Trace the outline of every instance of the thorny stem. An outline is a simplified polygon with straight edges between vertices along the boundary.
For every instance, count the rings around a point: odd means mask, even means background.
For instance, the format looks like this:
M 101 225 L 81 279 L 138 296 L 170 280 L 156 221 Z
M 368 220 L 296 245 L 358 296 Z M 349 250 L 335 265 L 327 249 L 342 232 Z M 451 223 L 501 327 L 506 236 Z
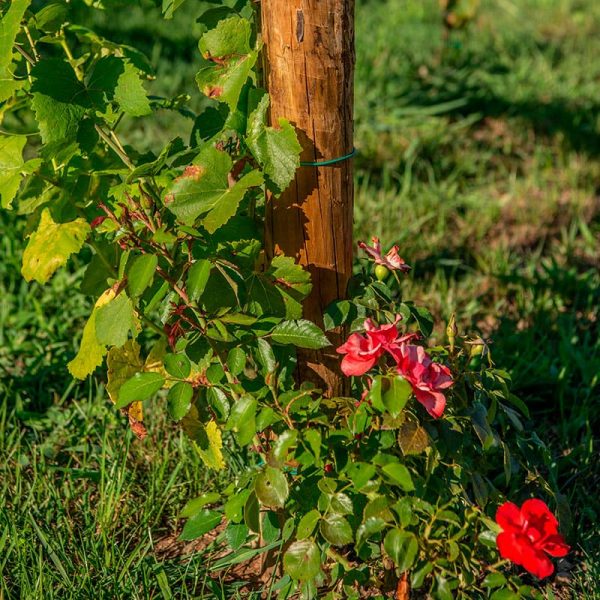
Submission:
M 162 278 L 169 283 L 173 290 L 179 295 L 186 305 L 190 306 L 190 301 L 188 296 L 186 292 L 180 288 L 176 282 L 160 267 L 158 267 L 157 271 Z

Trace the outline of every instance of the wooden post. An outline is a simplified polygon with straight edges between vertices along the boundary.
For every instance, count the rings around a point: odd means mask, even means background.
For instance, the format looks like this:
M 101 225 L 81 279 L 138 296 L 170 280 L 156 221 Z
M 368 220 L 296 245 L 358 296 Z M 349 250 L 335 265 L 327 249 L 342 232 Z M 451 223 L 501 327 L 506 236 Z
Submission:
M 267 89 L 271 98 L 271 123 L 276 125 L 280 116 L 288 119 L 296 128 L 303 151 L 301 158 L 302 162 L 322 162 L 346 156 L 353 151 L 354 51 L 354 0 L 262 0 L 261 15 Z M 344 297 L 348 281 L 352 273 L 353 247 L 352 234 L 353 216 L 353 167 L 351 159 L 328 166 L 305 166 L 300 168 L 295 180 L 279 199 L 269 199 L 267 207 L 266 246 L 272 254 L 282 253 L 294 257 L 311 272 L 314 290 L 303 306 L 305 317 L 322 326 L 323 309 L 331 302 Z M 335 352 L 335 346 L 341 342 L 342 332 L 338 331 L 329 336 L 334 346 L 323 351 L 300 354 L 299 379 L 316 381 L 330 396 L 343 394 L 347 384 L 339 370 L 339 356 Z

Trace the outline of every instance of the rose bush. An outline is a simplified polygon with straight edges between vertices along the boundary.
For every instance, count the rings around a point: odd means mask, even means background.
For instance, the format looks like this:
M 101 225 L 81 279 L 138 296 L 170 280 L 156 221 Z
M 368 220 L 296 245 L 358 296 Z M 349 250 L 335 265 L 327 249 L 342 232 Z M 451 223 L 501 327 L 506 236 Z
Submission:
M 183 540 L 195 539 L 221 526 L 219 541 L 229 550 L 215 568 L 268 554 L 273 586 L 279 597 L 363 598 L 367 590 L 395 591 L 398 585 L 439 598 L 541 598 L 536 583 L 499 560 L 499 554 L 541 578 L 552 572 L 546 555 L 561 556 L 567 551 L 554 519 L 538 504 L 506 505 L 492 518 L 499 504 L 542 492 L 564 510 L 564 504 L 544 476 L 549 463 L 543 443 L 528 426 L 528 408 L 510 392 L 510 375 L 495 366 L 485 340 L 461 336 L 451 320 L 446 339 L 432 338 L 433 319 L 427 310 L 404 298 L 400 274 L 410 271 L 396 246 L 386 253 L 377 237 L 371 246 L 359 244 L 371 260 L 358 265 L 346 297 L 328 306 L 321 327 L 303 318 L 302 303 L 311 291 L 311 277 L 289 256 L 265 259 L 263 237 L 265 189 L 275 196 L 292 181 L 301 150 L 292 125 L 281 119 L 277 130 L 267 125 L 268 96 L 258 87 L 260 39 L 253 17 L 256 4 L 243 1 L 199 9 L 205 32 L 199 41 L 197 88 L 207 96 L 205 112 L 196 116 L 186 105 L 187 97 L 149 97 L 145 86 L 153 75 L 149 62 L 138 50 L 118 44 L 76 23 L 81 11 L 116 10 L 116 2 L 52 2 L 40 8 L 26 0 L 2 4 L 0 58 L 1 82 L 0 195 L 4 209 L 13 206 L 28 219 L 28 238 L 22 268 L 25 279 L 43 284 L 75 254 L 86 267 L 80 289 L 94 304 L 69 368 L 74 377 L 84 379 L 105 363 L 106 393 L 140 439 L 145 435 L 144 410 L 164 410 L 184 429 L 208 470 L 230 469 L 230 485 L 191 500 L 184 509 Z M 349 396 L 329 397 L 312 382 L 296 382 L 297 351 L 329 348 L 328 330 L 349 333 L 339 351 L 342 371 L 350 378 Z M 125 119 L 151 118 L 162 110 L 175 110 L 190 118 L 190 140 L 174 139 L 157 152 L 140 152 L 122 141 L 118 128 Z M 178 4 L 164 3 L 167 19 Z

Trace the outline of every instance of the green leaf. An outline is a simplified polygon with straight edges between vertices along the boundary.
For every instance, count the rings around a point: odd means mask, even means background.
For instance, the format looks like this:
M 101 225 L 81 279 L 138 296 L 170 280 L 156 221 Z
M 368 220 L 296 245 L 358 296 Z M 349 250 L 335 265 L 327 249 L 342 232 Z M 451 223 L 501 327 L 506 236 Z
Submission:
M 325 330 L 328 331 L 344 324 L 356 315 L 356 308 L 354 304 L 347 300 L 343 300 L 339 301 L 336 301 L 328 305 L 324 313 L 324 320 Z
M 282 471 L 266 465 L 264 470 L 256 477 L 254 488 L 257 497 L 262 504 L 270 508 L 283 508 L 290 492 L 287 480 Z
M 255 493 L 252 491 L 247 497 L 244 505 L 243 512 L 244 521 L 251 531 L 256 533 L 260 533 L 260 507 Z
M 300 156 L 302 148 L 298 141 L 294 127 L 286 119 L 279 119 L 279 128 L 270 127 L 266 125 L 269 102 L 269 95 L 264 95 L 256 109 L 249 115 L 246 142 L 254 157 L 265 172 L 272 189 L 275 193 L 280 194 L 286 189 L 294 178 L 297 170 L 300 166 Z
M 320 349 L 331 345 L 331 344 L 321 329 L 316 325 L 310 321 L 301 319 L 293 321 L 284 321 L 275 327 L 270 337 L 277 343 L 286 345 L 290 344 L 301 348 L 314 349 Z
M 401 572 L 406 572 L 413 566 L 419 550 L 418 542 L 414 534 L 396 528 L 390 530 L 386 535 L 384 541 L 384 548 L 387 553 Z
M 167 372 L 174 377 L 180 379 L 185 379 L 190 375 L 191 369 L 191 363 L 188 357 L 184 354 L 167 354 L 164 359 L 164 365 Z
M 173 14 L 186 0 L 162 0 L 162 9 L 163 15 L 165 19 L 173 19 Z
M 194 540 L 202 536 L 212 530 L 219 525 L 222 519 L 222 514 L 213 510 L 205 509 L 195 515 L 187 521 L 181 534 L 178 540 L 187 541 Z
M 376 469 L 372 464 L 357 462 L 355 462 L 348 465 L 347 470 L 348 476 L 351 480 L 358 491 L 367 484 L 376 473 Z
M 494 588 L 499 587 L 503 585 L 507 582 L 506 577 L 501 573 L 489 573 L 485 578 L 482 583 L 483 586 L 489 588 Z
M 429 437 L 426 430 L 416 422 L 412 421 L 407 421 L 401 425 L 398 434 L 398 441 L 401 449 L 404 455 L 416 455 L 422 453 L 429 445 Z
M 216 492 L 208 492 L 187 502 L 179 515 L 180 518 L 190 518 L 197 514 L 204 506 L 218 502 L 222 496 Z
M 261 528 L 262 542 L 267 545 L 275 541 L 280 536 L 280 527 L 277 515 L 274 511 L 265 511 L 263 514 Z
M 68 7 L 61 2 L 57 1 L 55 2 L 49 2 L 35 14 L 35 24 L 38 29 L 47 33 L 56 33 L 68 19 Z
M 22 84 L 13 80 L 13 76 L 10 70 L 13 57 L 13 48 L 16 37 L 20 29 L 20 24 L 29 5 L 31 0 L 13 0 L 8 3 L 8 8 L 0 20 L 0 102 L 7 100 Z
M 251 32 L 251 22 L 238 16 L 233 16 L 219 22 L 215 28 L 210 30 L 203 35 L 198 44 L 200 51 L 205 58 L 209 59 L 213 58 L 222 59 L 234 55 L 241 55 L 247 53 L 251 50 L 250 42 Z
M 210 387 L 206 393 L 207 401 L 210 407 L 214 410 L 217 417 L 220 422 L 226 421 L 229 415 L 230 409 L 230 405 L 226 395 L 220 388 L 214 387 Z
M 318 510 L 313 509 L 302 517 L 298 525 L 297 532 L 297 539 L 300 540 L 305 539 L 311 536 L 321 516 Z
M 343 546 L 353 542 L 353 534 L 349 523 L 345 517 L 336 513 L 332 513 L 321 520 L 320 527 L 320 531 L 324 538 L 331 544 L 335 546 Z
M 252 439 L 256 432 L 256 417 L 257 399 L 249 394 L 245 394 L 236 401 L 231 408 L 230 414 L 227 423 L 226 428 L 235 432 L 239 443 L 243 446 L 247 445 Z
M 78 105 L 65 102 L 60 102 L 49 96 L 38 93 L 34 93 L 32 99 L 32 106 L 44 145 L 53 142 L 69 142 L 75 140 L 81 122 L 86 112 L 86 109 Z
M 120 409 L 135 401 L 142 401 L 151 397 L 161 389 L 165 383 L 165 379 L 160 373 L 148 372 L 137 373 L 122 385 L 119 391 L 119 397 L 116 403 L 116 408 Z
M 262 174 L 256 170 L 245 175 L 230 187 L 229 175 L 233 165 L 229 155 L 211 146 L 206 146 L 196 158 L 193 165 L 187 168 L 182 175 L 169 186 L 164 197 L 164 203 L 180 222 L 192 226 L 200 217 L 200 222 L 211 234 L 229 220 L 235 213 L 239 204 L 247 190 L 252 187 L 261 185 L 263 181 Z
M 352 501 L 350 497 L 344 493 L 339 492 L 332 495 L 330 499 L 330 507 L 332 511 L 338 514 L 343 515 L 350 515 L 354 513 L 354 509 Z
M 230 372 L 234 377 L 236 377 L 241 374 L 244 369 L 246 365 L 246 354 L 243 349 L 239 347 L 235 347 L 230 350 L 227 357 L 227 365 Z
M 367 517 L 364 521 L 358 528 L 356 537 L 358 546 L 362 546 L 370 537 L 380 533 L 388 526 L 384 519 L 377 517 Z
M 71 254 L 79 252 L 91 230 L 87 222 L 80 218 L 68 223 L 60 224 L 53 221 L 49 209 L 44 209 L 37 230 L 31 235 L 23 256 L 22 274 L 27 281 L 35 280 L 42 284 L 47 282 L 57 269 L 66 263 Z
M 89 108 L 104 109 L 103 95 L 93 91 L 90 93 L 83 83 L 79 81 L 71 65 L 66 61 L 56 58 L 42 59 L 32 70 L 34 81 L 31 90 L 33 94 L 32 108 L 35 112 L 43 142 L 47 144 L 53 142 L 63 144 L 75 141 L 81 121 Z
M 302 301 L 310 294 L 312 286 L 310 273 L 297 263 L 291 257 L 281 256 L 274 257 L 266 274 L 259 276 L 265 278 L 269 278 L 273 283 L 273 291 L 282 298 L 275 300 L 275 304 L 280 304 L 282 299 L 284 311 L 281 315 L 289 319 L 298 319 L 302 318 Z M 276 309 L 275 309 L 270 311 L 262 311 L 269 314 L 280 316 Z
M 244 524 L 240 524 L 230 523 L 225 531 L 225 537 L 228 544 L 232 550 L 237 551 L 245 543 L 249 533 L 249 528 Z
M 130 63 L 125 60 L 123 73 L 119 77 L 114 93 L 114 98 L 123 112 L 132 117 L 139 117 L 147 115 L 152 112 L 151 107 L 138 70 Z
M 127 277 L 127 286 L 131 297 L 135 298 L 141 296 L 146 289 L 151 285 L 158 265 L 158 257 L 153 254 L 146 254 L 137 257 L 133 262 L 129 270 Z
M 283 558 L 283 564 L 284 570 L 292 579 L 304 581 L 313 579 L 319 574 L 321 565 L 320 551 L 314 541 L 306 539 L 294 542 L 286 551 Z
M 257 338 L 257 358 L 260 363 L 267 373 L 274 373 L 277 368 L 277 362 L 272 348 L 266 340 L 262 338 Z
M 268 461 L 271 466 L 279 468 L 283 467 L 288 457 L 288 453 L 292 448 L 296 446 L 298 434 L 297 430 L 287 430 L 282 432 L 273 444 L 269 454 Z
M 108 346 L 123 346 L 128 339 L 129 331 L 135 331 L 133 304 L 125 292 L 122 292 L 107 304 L 98 309 L 96 320 L 96 337 L 99 343 Z
M 186 289 L 189 297 L 192 302 L 197 302 L 203 294 L 211 272 L 212 264 L 209 260 L 201 259 L 195 262 L 188 271 Z
M 207 64 L 197 73 L 196 80 L 201 91 L 207 96 L 228 104 L 232 111 L 236 109 L 242 89 L 249 76 L 258 56 L 258 52 L 250 47 L 251 25 L 249 21 L 238 16 L 234 16 L 220 21 L 217 26 L 203 35 L 199 43 L 199 48 Z
M 188 382 L 177 382 L 169 391 L 167 398 L 167 405 L 169 414 L 175 421 L 179 421 L 186 415 L 190 408 L 193 395 L 193 387 Z
M 386 378 L 389 383 L 389 387 L 384 386 L 384 389 L 382 395 L 382 403 L 391 416 L 394 417 L 398 417 L 406 405 L 413 392 L 410 383 L 401 376 L 396 376 L 391 378 Z
M 204 228 L 211 234 L 229 221 L 236 213 L 239 205 L 245 194 L 250 188 L 262 185 L 263 181 L 263 174 L 258 170 L 253 170 L 242 177 L 219 198 L 214 207 L 201 221 Z
M 0 198 L 2 208 L 9 208 L 20 187 L 22 178 L 23 167 L 25 163 L 22 156 L 27 140 L 26 136 L 2 136 L 0 139 Z
M 509 589 L 501 589 L 496 591 L 491 595 L 490 600 L 520 600 L 521 596 L 517 593 Z
M 394 483 L 398 485 L 406 492 L 414 491 L 414 485 L 410 474 L 407 468 L 403 465 L 397 462 L 392 462 L 382 467 L 382 470 L 386 476 L 390 478 Z

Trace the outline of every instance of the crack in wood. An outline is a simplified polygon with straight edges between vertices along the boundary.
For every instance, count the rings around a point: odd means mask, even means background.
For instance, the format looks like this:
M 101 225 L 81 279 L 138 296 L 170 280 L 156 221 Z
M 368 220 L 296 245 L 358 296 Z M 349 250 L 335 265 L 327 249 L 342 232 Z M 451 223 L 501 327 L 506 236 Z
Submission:
M 296 12 L 296 38 L 298 43 L 302 43 L 304 39 L 304 13 L 302 9 L 298 9 Z

